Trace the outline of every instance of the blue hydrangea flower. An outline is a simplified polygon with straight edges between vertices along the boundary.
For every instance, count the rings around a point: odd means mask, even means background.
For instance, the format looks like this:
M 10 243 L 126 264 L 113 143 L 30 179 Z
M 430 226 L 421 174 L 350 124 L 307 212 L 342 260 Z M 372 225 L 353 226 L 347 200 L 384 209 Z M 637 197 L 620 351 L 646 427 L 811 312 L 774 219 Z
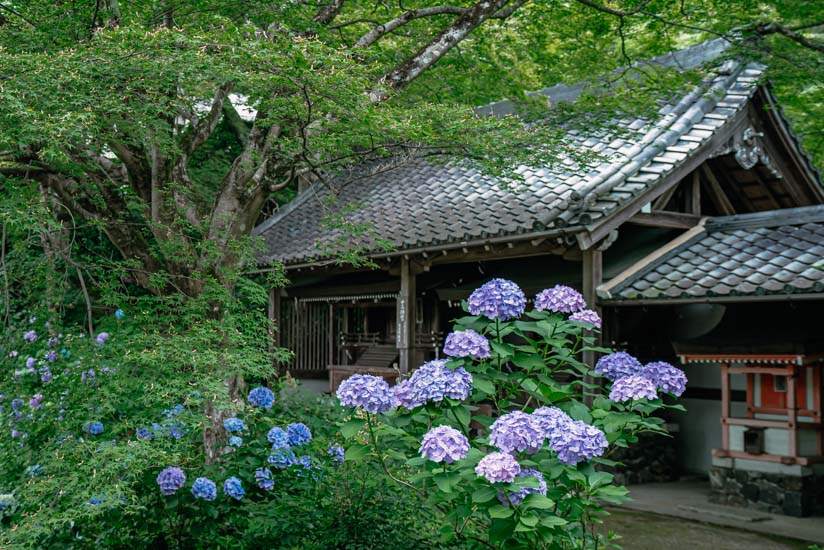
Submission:
M 597 312 L 589 309 L 585 309 L 574 313 L 568 318 L 571 320 L 576 321 L 590 325 L 596 328 L 600 329 L 602 325 L 602 321 Z
M 676 396 L 681 396 L 686 389 L 687 377 L 683 371 L 666 362 L 651 362 L 644 366 L 641 372 L 641 376 L 647 378 L 653 382 L 657 388 L 666 393 L 670 393 Z
M 494 452 L 487 455 L 480 460 L 475 469 L 476 475 L 485 478 L 492 483 L 501 482 L 507 483 L 512 482 L 521 470 L 520 466 L 511 454 L 498 452 Z
M 102 423 L 98 421 L 93 422 L 89 421 L 84 426 L 84 431 L 92 435 L 98 435 L 104 433 L 104 427 Z
M 216 483 L 205 477 L 199 477 L 194 482 L 191 491 L 195 499 L 200 499 L 208 501 L 213 501 L 217 498 Z
M 272 471 L 268 468 L 260 468 L 255 471 L 255 479 L 259 487 L 264 490 L 271 491 L 274 487 L 274 482 L 272 479 Z
M 101 497 L 91 497 L 86 505 L 91 506 L 96 506 L 103 503 L 105 499 Z
M 286 468 L 295 463 L 296 457 L 293 451 L 287 447 L 282 448 L 277 448 L 272 450 L 270 455 L 267 460 L 271 464 L 277 468 L 282 469 Z
M 657 399 L 656 386 L 650 379 L 640 376 L 628 376 L 619 379 L 613 383 L 609 396 L 610 399 L 617 402 L 621 402 L 636 399 Z
M 462 331 L 450 333 L 446 339 L 443 350 L 445 355 L 458 358 L 469 357 L 476 359 L 482 359 L 489 358 L 491 354 L 490 345 L 487 339 L 482 335 L 471 329 L 467 329 Z
M 13 494 L 0 494 L 0 512 L 13 508 L 16 504 L 16 500 Z
M 225 420 L 223 424 L 226 431 L 230 432 L 239 432 L 245 429 L 244 423 L 241 419 L 233 417 Z
M 534 410 L 532 415 L 547 438 L 554 430 L 562 429 L 565 424 L 572 421 L 571 417 L 566 413 L 557 407 L 548 407 L 544 406 Z
M 239 447 L 242 445 L 243 441 L 242 437 L 236 436 L 231 436 L 228 441 L 229 446 Z
M 248 395 L 248 400 L 250 404 L 262 408 L 268 409 L 272 407 L 275 397 L 273 392 L 269 389 L 265 387 L 257 387 L 252 389 Z
M 332 462 L 339 465 L 344 463 L 345 457 L 345 450 L 342 446 L 335 444 L 330 444 L 328 450 L 328 454 L 331 458 Z
M 518 317 L 525 311 L 526 297 L 518 285 L 511 281 L 504 279 L 496 278 L 486 283 L 474 291 L 470 296 L 468 302 L 470 312 L 474 315 L 482 315 L 490 319 L 497 319 L 504 321 Z
M 294 465 L 301 466 L 301 470 L 298 471 L 298 476 L 305 477 L 312 473 L 315 469 L 312 463 L 311 457 L 308 455 L 303 455 L 294 462 Z M 314 476 L 317 480 L 317 476 L 313 474 L 313 478 Z
M 65 359 L 69 359 L 71 357 L 71 353 L 68 349 L 64 348 L 63 347 L 60 351 L 60 353 Z
M 423 436 L 421 445 L 419 451 L 422 457 L 434 462 L 442 462 L 451 463 L 466 457 L 470 447 L 468 439 L 459 431 L 449 426 L 441 425 L 431 429 Z
M 36 359 L 33 357 L 28 357 L 25 362 L 26 367 L 29 368 L 33 368 L 36 363 Z
M 42 466 L 40 464 L 36 464 L 32 466 L 30 466 L 26 469 L 26 473 L 31 477 L 36 477 L 42 474 L 43 470 Z
M 150 428 L 146 427 L 143 427 L 136 430 L 135 434 L 138 439 L 152 440 L 154 438 L 154 434 Z
M 596 373 L 613 381 L 626 376 L 638 375 L 641 371 L 642 367 L 641 363 L 633 356 L 625 352 L 616 352 L 602 357 L 598 360 L 594 369 Z
M 267 435 L 267 439 L 272 445 L 272 449 L 284 448 L 288 448 L 290 446 L 288 433 L 280 427 L 274 427 L 269 430 Z
M 287 426 L 286 430 L 288 438 L 288 442 L 290 446 L 301 446 L 311 441 L 312 435 L 308 427 L 302 423 L 292 423 Z
M 518 478 L 533 477 L 538 480 L 538 487 L 530 487 L 522 486 L 516 491 L 511 491 L 506 494 L 500 490 L 498 492 L 498 499 L 504 506 L 508 506 L 512 505 L 517 506 L 521 504 L 526 496 L 530 494 L 538 494 L 546 496 L 547 489 L 547 485 L 542 473 L 534 469 L 524 468 L 516 476 L 516 482 Z
M 602 455 L 608 445 L 605 435 L 602 431 L 581 421 L 571 421 L 566 424 L 563 429 L 557 430 L 550 434 L 549 447 L 557 453 L 559 459 L 563 464 L 572 465 Z
M 408 409 L 412 409 L 428 402 L 439 402 L 446 398 L 461 400 L 468 398 L 472 390 L 472 375 L 462 367 L 451 369 L 446 366 L 447 360 L 440 359 L 427 362 L 416 369 L 408 380 L 397 384 L 393 390 L 395 404 Z
M 535 297 L 535 309 L 539 311 L 549 311 L 561 313 L 574 313 L 586 308 L 586 303 L 580 292 L 568 286 L 562 285 L 557 285 L 551 288 L 543 290 Z
M 338 398 L 343 406 L 361 408 L 370 413 L 377 414 L 387 412 L 392 406 L 392 400 L 390 388 L 386 381 L 380 377 L 369 375 L 355 374 L 342 381 L 336 393 Z
M 124 311 L 122 309 L 118 309 L 114 312 L 114 316 L 119 320 L 122 319 L 125 315 Z
M 106 332 L 101 332 L 96 336 L 96 340 L 97 344 L 102 345 L 109 339 L 109 334 Z
M 36 341 L 38 337 L 36 331 L 32 330 L 30 330 L 23 335 L 23 339 L 27 341 L 28 342 L 32 342 Z
M 538 452 L 542 446 L 546 436 L 541 423 L 532 415 L 519 411 L 514 411 L 501 416 L 492 425 L 490 429 L 490 443 L 502 451 L 512 453 L 519 451 L 526 451 L 530 453 Z
M 172 419 L 173 418 L 182 412 L 184 408 L 182 404 L 178 404 L 173 407 L 174 408 L 163 410 L 162 413 L 163 416 L 168 419 Z
M 237 500 L 243 499 L 245 492 L 242 486 L 242 481 L 238 478 L 233 476 L 224 481 L 223 492 L 227 495 Z
M 184 473 L 180 468 L 174 467 L 167 467 L 158 474 L 157 478 L 157 482 L 160 488 L 161 493 L 166 496 L 170 496 L 179 490 L 185 483 L 186 477 Z

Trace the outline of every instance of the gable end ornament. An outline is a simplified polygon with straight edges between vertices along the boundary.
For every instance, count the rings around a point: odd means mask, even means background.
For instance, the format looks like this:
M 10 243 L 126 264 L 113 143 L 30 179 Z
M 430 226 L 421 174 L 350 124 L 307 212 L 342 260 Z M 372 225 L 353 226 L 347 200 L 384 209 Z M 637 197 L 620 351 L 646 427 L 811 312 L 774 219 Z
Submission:
M 747 170 L 753 169 L 759 162 L 766 167 L 776 179 L 783 179 L 783 175 L 779 171 L 772 163 L 766 152 L 763 140 L 764 132 L 757 132 L 754 128 L 750 126 L 732 136 L 722 145 L 713 151 L 708 158 L 714 158 L 732 153 L 739 166 Z

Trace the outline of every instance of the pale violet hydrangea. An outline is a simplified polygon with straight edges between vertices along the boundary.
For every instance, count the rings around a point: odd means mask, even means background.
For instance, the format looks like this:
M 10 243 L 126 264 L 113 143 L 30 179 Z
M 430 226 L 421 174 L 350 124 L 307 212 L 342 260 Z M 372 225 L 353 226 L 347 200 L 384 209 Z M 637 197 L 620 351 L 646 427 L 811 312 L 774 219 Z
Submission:
M 180 468 L 174 467 L 167 467 L 159 473 L 156 480 L 162 494 L 166 496 L 172 495 L 184 485 L 186 477 L 184 473 Z
M 465 458 L 470 448 L 468 439 L 459 431 L 449 426 L 442 425 L 430 429 L 423 437 L 420 449 L 421 456 L 433 462 L 441 462 L 450 463 Z
M 504 321 L 519 317 L 524 311 L 526 303 L 526 297 L 518 285 L 506 279 L 496 278 L 486 283 L 474 291 L 470 296 L 468 302 L 470 312 L 474 315 L 482 315 L 490 319 L 497 319 Z
M 657 388 L 666 393 L 670 393 L 676 396 L 681 396 L 686 388 L 687 378 L 684 372 L 680 369 L 668 363 L 667 362 L 651 362 L 644 366 L 641 372 L 641 376 L 647 378 L 653 382 Z
M 530 453 L 538 452 L 543 444 L 546 435 L 537 418 L 521 411 L 514 411 L 501 416 L 491 426 L 489 439 L 491 444 L 504 452 L 526 451 Z
M 501 503 L 506 506 L 512 505 L 517 506 L 521 504 L 526 496 L 530 494 L 538 494 L 546 496 L 547 488 L 547 484 L 541 472 L 528 468 L 523 468 L 520 473 L 516 475 L 516 482 L 518 478 L 533 477 L 537 479 L 538 483 L 538 487 L 528 487 L 522 486 L 516 491 L 505 492 L 500 490 L 498 492 L 498 498 Z
M 248 395 L 248 399 L 249 403 L 257 407 L 268 409 L 271 408 L 274 402 L 274 393 L 269 389 L 263 386 L 252 389 Z
M 338 398 L 343 406 L 360 408 L 370 413 L 377 414 L 387 412 L 392 406 L 392 395 L 389 385 L 383 378 L 371 375 L 355 374 L 342 381 L 336 393 Z
M 511 454 L 499 452 L 494 452 L 487 455 L 480 460 L 475 469 L 476 475 L 484 478 L 493 483 L 500 482 L 507 483 L 512 482 L 521 471 L 521 467 Z
M 549 446 L 555 452 L 562 463 L 569 465 L 573 465 L 602 455 L 608 445 L 605 435 L 602 431 L 581 421 L 571 421 L 564 425 L 563 429 L 556 430 L 550 436 Z
M 571 320 L 576 321 L 594 326 L 596 328 L 600 329 L 602 325 L 602 321 L 598 313 L 589 309 L 585 309 L 574 313 L 568 318 Z
M 107 332 L 101 332 L 96 336 L 96 340 L 97 344 L 102 345 L 108 340 L 110 336 Z
M 598 360 L 594 369 L 596 373 L 613 381 L 623 377 L 636 375 L 640 374 L 642 367 L 641 363 L 633 356 L 625 352 L 616 352 L 602 357 Z
M 242 486 L 242 481 L 238 478 L 233 476 L 225 480 L 223 488 L 223 492 L 234 499 L 239 500 L 243 499 L 245 492 Z
M 200 499 L 208 501 L 214 501 L 217 495 L 216 488 L 216 484 L 211 480 L 205 477 L 199 477 L 194 482 L 191 491 L 195 499 Z
M 657 399 L 656 387 L 654 383 L 649 379 L 642 376 L 626 376 L 615 381 L 610 391 L 609 398 L 614 401 L 620 402 L 637 399 Z
M 429 402 L 439 402 L 446 398 L 461 400 L 467 399 L 472 392 L 472 375 L 462 367 L 451 369 L 446 366 L 447 360 L 440 359 L 427 362 L 414 371 L 410 378 L 397 384 L 393 389 L 393 403 L 404 408 L 411 409 Z
M 471 329 L 467 329 L 462 331 L 450 333 L 446 339 L 443 350 L 445 355 L 458 358 L 469 357 L 475 359 L 482 359 L 489 358 L 491 354 L 490 345 L 487 339 L 482 335 Z
M 539 311 L 548 311 L 560 313 L 574 313 L 586 308 L 586 303 L 580 292 L 568 286 L 562 285 L 557 285 L 551 288 L 543 290 L 535 297 L 535 309 Z
M 536 421 L 546 437 L 550 437 L 553 432 L 559 429 L 562 429 L 565 424 L 572 421 L 571 417 L 558 407 L 550 407 L 544 406 L 534 410 L 532 416 Z
M 289 446 L 301 446 L 311 441 L 312 437 L 311 431 L 309 429 L 304 423 L 293 423 L 288 425 L 286 429 Z

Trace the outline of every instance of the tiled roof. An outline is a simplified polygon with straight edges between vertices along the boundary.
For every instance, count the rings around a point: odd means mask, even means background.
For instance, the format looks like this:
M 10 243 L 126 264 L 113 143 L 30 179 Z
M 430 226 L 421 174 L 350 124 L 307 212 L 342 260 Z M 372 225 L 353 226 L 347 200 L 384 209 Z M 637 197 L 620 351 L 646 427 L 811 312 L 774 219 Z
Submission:
M 583 152 L 599 152 L 598 159 L 582 164 L 568 157 L 552 167 L 518 167 L 524 181 L 506 188 L 500 181 L 464 163 L 434 164 L 419 158 L 387 170 L 383 165 L 363 165 L 354 169 L 357 176 L 341 189 L 336 206 L 329 206 L 330 191 L 326 186 L 315 185 L 254 230 L 265 241 L 267 252 L 258 258 L 261 265 L 277 261 L 290 265 L 328 261 L 352 244 L 344 232 L 323 222 L 324 213 L 345 212 L 346 223 L 371 226 L 373 231 L 360 237 L 357 244 L 364 253 L 383 251 L 375 242 L 378 237 L 389 243 L 397 252 L 424 250 L 434 247 L 463 246 L 494 240 L 513 240 L 551 233 L 578 233 L 596 226 L 645 192 L 660 184 L 692 155 L 709 154 L 710 141 L 732 132 L 732 121 L 744 110 L 765 68 L 761 65 L 726 62 L 718 71 L 716 76 L 680 99 L 663 104 L 657 120 L 627 119 L 615 121 L 629 131 L 616 136 L 598 128 L 590 132 L 571 131 L 567 138 Z M 692 63 L 703 55 L 710 60 L 718 55 L 720 49 L 711 41 L 712 48 L 686 50 Z M 540 91 L 563 95 L 558 87 Z M 567 95 L 574 99 L 575 94 L 567 89 Z
M 816 266 L 824 264 L 824 205 L 813 206 L 709 219 L 680 237 L 669 246 L 652 254 L 598 289 L 599 298 L 604 302 L 672 300 L 700 300 L 747 296 L 819 294 L 824 298 L 824 270 Z

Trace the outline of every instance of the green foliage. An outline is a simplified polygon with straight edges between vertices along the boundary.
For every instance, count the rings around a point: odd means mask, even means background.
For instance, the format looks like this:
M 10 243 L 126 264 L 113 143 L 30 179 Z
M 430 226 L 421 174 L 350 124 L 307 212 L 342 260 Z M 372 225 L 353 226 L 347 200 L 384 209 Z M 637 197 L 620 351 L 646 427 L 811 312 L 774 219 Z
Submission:
M 465 401 L 446 398 L 407 410 L 403 406 L 380 415 L 366 413 L 340 425 L 341 434 L 352 442 L 347 453 L 348 460 L 380 460 L 385 474 L 441 513 L 444 537 L 453 544 L 478 542 L 496 547 L 517 548 L 596 548 L 609 542 L 593 528 L 607 514 L 603 505 L 626 502 L 628 490 L 613 483 L 613 475 L 604 469 L 616 464 L 608 459 L 612 450 L 636 443 L 638 432 L 666 433 L 656 412 L 670 408 L 662 399 L 615 402 L 593 390 L 598 387 L 585 380 L 596 373 L 578 359 L 584 350 L 609 351 L 592 347 L 595 338 L 585 330 L 592 326 L 563 318 L 563 314 L 530 310 L 524 320 L 492 321 L 482 316 L 468 316 L 456 320 L 456 331 L 471 329 L 486 335 L 492 349 L 489 359 L 450 358 L 448 368 L 465 367 L 472 375 L 473 395 Z M 590 424 L 603 432 L 610 447 L 603 455 L 572 465 L 561 462 L 556 454 L 546 446 L 536 453 L 515 453 L 521 467 L 541 471 L 548 485 L 546 495 L 528 494 L 519 505 L 505 505 L 508 494 L 539 486 L 536 477 L 518 477 L 511 483 L 491 483 L 474 472 L 479 460 L 494 450 L 489 439 L 489 428 L 498 416 L 513 411 L 529 412 L 541 406 L 557 406 L 575 420 Z M 433 462 L 418 455 L 422 436 L 434 426 L 454 427 L 469 439 L 471 447 L 466 457 L 453 463 Z M 593 398 L 592 404 L 587 406 L 584 396 Z

